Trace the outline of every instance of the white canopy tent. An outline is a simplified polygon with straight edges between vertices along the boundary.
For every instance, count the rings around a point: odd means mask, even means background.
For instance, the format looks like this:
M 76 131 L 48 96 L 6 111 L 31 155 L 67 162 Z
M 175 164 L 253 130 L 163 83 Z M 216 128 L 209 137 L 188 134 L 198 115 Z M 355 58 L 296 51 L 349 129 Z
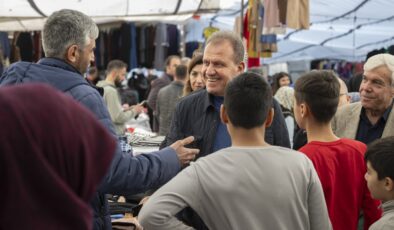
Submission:
M 394 0 L 310 0 L 310 19 L 311 25 L 309 30 L 297 30 L 287 29 L 287 34 L 278 36 L 278 52 L 274 53 L 273 57 L 264 59 L 264 63 L 275 63 L 293 60 L 310 60 L 320 58 L 328 58 L 350 60 L 363 60 L 368 52 L 374 49 L 390 46 L 394 39 Z M 60 0 L 0 0 L 0 31 L 29 31 L 42 29 L 46 16 L 59 9 L 66 8 L 79 10 L 93 17 L 96 22 L 101 25 L 124 21 L 157 21 L 184 24 L 196 13 L 205 15 L 201 20 L 208 20 L 215 16 L 214 25 L 219 28 L 232 29 L 235 16 L 239 13 L 241 6 L 241 0 L 138 0 L 70 0 L 66 1 Z
M 99 24 L 126 21 L 154 21 L 183 23 L 195 13 L 209 13 L 216 12 L 220 9 L 225 9 L 231 6 L 231 2 L 221 2 L 218 0 L 159 0 L 113 0 L 109 1 L 105 0 L 70 0 L 66 1 L 60 0 L 0 0 L 0 31 L 22 31 L 41 30 L 47 16 L 57 10 L 65 8 L 79 10 L 90 16 Z
M 394 7 L 394 1 L 390 0 L 310 0 L 310 19 L 311 25 L 309 30 L 292 30 L 288 29 L 287 34 L 283 36 L 279 36 L 278 49 L 279 52 L 274 54 L 272 58 L 263 59 L 265 63 L 270 63 L 281 62 L 291 60 L 308 60 L 321 58 L 342 59 L 352 61 L 364 60 L 367 53 L 374 49 L 379 49 L 394 44 L 394 15 L 393 11 Z

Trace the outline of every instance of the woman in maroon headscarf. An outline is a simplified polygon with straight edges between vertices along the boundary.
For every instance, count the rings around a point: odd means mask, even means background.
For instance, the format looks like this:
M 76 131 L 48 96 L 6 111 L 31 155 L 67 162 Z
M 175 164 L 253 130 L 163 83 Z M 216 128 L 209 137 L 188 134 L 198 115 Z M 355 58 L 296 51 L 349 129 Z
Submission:
M 115 148 L 115 141 L 88 110 L 84 108 L 67 96 L 47 86 L 35 84 L 27 84 L 22 86 L 0 87 L 0 229 L 91 229 L 93 221 L 89 203 L 96 189 L 109 167 Z

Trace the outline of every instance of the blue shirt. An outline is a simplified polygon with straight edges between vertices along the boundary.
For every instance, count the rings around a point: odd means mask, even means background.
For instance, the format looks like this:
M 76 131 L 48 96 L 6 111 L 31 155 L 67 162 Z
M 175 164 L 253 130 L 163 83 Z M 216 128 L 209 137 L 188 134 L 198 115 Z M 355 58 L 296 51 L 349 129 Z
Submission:
M 226 148 L 231 146 L 231 139 L 227 130 L 227 126 L 224 123 L 220 122 L 219 123 L 217 129 L 213 146 L 213 152 L 215 152 L 221 149 Z M 214 100 L 214 104 L 215 110 L 219 112 L 220 114 L 220 108 L 223 103 L 224 99 L 224 97 L 219 97 L 215 96 L 213 102 Z
M 377 139 L 381 138 L 383 132 L 389 115 L 391 110 L 392 110 L 393 103 L 391 103 L 391 104 L 386 110 L 383 115 L 374 126 L 369 120 L 366 114 L 366 112 L 364 108 L 361 109 L 360 120 L 357 132 L 356 139 L 357 140 L 362 142 L 366 144 L 368 144 Z

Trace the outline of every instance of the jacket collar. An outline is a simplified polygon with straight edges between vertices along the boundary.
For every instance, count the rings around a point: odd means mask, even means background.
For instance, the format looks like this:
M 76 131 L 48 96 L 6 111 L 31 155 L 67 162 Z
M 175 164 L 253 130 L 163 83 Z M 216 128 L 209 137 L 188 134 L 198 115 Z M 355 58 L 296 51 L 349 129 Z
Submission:
M 385 123 L 386 122 L 387 122 L 388 119 L 391 111 L 393 107 L 394 100 L 393 99 L 390 105 L 385 111 L 380 119 L 383 119 Z M 364 107 L 362 107 L 361 112 L 361 116 L 362 116 L 366 119 L 368 120 L 366 113 L 366 111 Z
M 39 60 L 38 64 L 40 64 L 54 67 L 61 68 L 65 70 L 73 72 L 78 74 L 82 76 L 82 74 L 74 67 L 69 64 L 63 60 L 56 58 L 43 58 Z
M 205 112 L 210 107 L 214 108 L 214 97 L 213 95 L 208 93 L 206 89 L 202 89 L 204 94 L 204 99 L 203 104 Z

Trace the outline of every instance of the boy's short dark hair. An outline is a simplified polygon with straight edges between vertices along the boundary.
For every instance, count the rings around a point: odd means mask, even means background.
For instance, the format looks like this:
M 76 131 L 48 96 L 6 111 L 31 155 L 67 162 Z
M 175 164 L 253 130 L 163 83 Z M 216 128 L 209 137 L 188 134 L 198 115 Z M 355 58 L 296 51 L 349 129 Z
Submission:
M 393 136 L 384 138 L 375 141 L 368 145 L 367 150 L 364 157 L 365 158 L 365 162 L 369 161 L 375 171 L 377 172 L 378 178 L 380 180 L 385 179 L 383 178 L 388 177 L 394 180 L 394 137 Z
M 294 87 L 295 91 L 295 98 L 297 104 L 306 103 L 311 111 L 316 121 L 320 123 L 326 123 L 330 121 L 335 114 L 337 110 L 339 100 L 340 90 L 340 85 L 335 73 L 333 71 L 325 70 L 315 70 L 301 76 L 296 82 Z
M 242 128 L 249 129 L 263 125 L 272 106 L 272 93 L 271 88 L 267 82 L 263 78 L 263 77 L 255 73 L 247 72 L 239 75 L 229 82 L 226 87 L 224 97 L 224 103 L 229 119 L 234 126 Z

